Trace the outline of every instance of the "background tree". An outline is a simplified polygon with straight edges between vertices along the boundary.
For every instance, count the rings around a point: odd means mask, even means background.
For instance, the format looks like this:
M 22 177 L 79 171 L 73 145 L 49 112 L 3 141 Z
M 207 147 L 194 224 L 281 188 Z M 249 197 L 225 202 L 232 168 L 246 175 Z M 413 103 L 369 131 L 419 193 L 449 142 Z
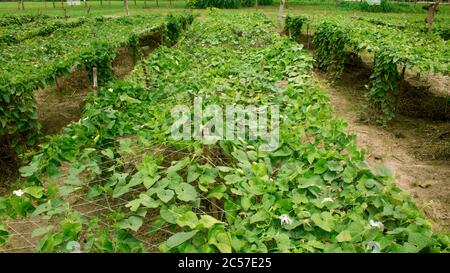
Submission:
M 284 10 L 286 6 L 286 2 L 285 0 L 281 0 L 280 3 L 278 17 L 278 31 L 280 34 L 283 30 L 283 24 Z
M 125 12 L 126 16 L 130 15 L 129 14 L 128 1 L 129 0 L 124 0 Z

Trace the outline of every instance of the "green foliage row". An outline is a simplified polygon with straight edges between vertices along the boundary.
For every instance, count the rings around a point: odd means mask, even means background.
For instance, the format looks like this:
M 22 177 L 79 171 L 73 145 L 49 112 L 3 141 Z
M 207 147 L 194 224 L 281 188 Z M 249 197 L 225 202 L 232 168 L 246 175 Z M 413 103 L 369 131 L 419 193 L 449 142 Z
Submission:
M 320 69 L 334 71 L 335 78 L 339 78 L 343 72 L 345 63 L 347 62 L 349 56 L 347 50 L 348 45 L 350 40 L 347 32 L 342 30 L 341 28 L 334 24 L 329 22 L 323 22 L 317 26 L 312 41 L 315 47 L 314 56 Z
M 358 10 L 368 12 L 377 12 L 381 13 L 394 12 L 407 12 L 411 13 L 416 12 L 422 12 L 423 10 L 419 7 L 416 8 L 412 3 L 401 3 L 397 2 L 393 3 L 392 1 L 386 0 L 381 0 L 380 5 L 371 5 L 364 1 L 356 2 L 352 2 L 342 1 L 337 4 L 337 7 L 342 9 L 349 10 Z
M 10 25 L 0 30 L 0 47 L 6 46 L 39 36 L 44 36 L 49 35 L 55 31 L 59 29 L 66 28 L 74 28 L 80 26 L 87 21 L 83 18 L 75 21 L 67 22 L 60 20 L 53 20 L 49 19 L 37 21 L 27 24 L 26 26 L 22 25 Z
M 290 37 L 299 37 L 301 34 L 302 28 L 304 24 L 308 21 L 308 18 L 304 16 L 291 16 L 289 15 L 285 17 L 284 32 Z
M 140 252 L 147 251 L 178 252 L 448 252 L 450 247 L 449 236 L 432 232 L 430 224 L 407 195 L 396 187 L 388 170 L 379 164 L 373 171 L 364 162 L 364 152 L 357 148 L 355 136 L 347 134 L 346 122 L 334 119 L 327 95 L 310 76 L 314 60 L 297 43 L 277 35 L 271 22 L 263 14 L 233 15 L 213 12 L 200 20 L 196 20 L 175 48 L 160 47 L 135 69 L 128 80 L 113 82 L 98 91 L 97 97 L 88 99 L 82 118 L 65 129 L 63 133 L 50 137 L 27 166 L 19 169 L 24 179 L 20 197 L 16 194 L 0 197 L 0 214 L 12 218 L 33 216 L 47 219 L 50 224 L 33 231 L 33 236 L 42 238 L 37 249 L 44 252 L 70 251 L 70 245 L 79 242 L 84 252 Z M 207 143 L 197 140 L 176 140 L 171 137 L 171 126 L 176 118 L 171 116 L 171 109 L 178 104 L 191 108 L 195 97 L 201 97 L 205 104 L 228 105 L 280 106 L 280 145 L 275 151 L 265 151 L 260 147 L 267 142 L 262 139 L 215 140 Z M 108 198 L 110 204 L 116 204 L 111 212 L 83 215 L 77 211 L 73 197 L 79 195 L 94 203 Z M 147 249 L 145 236 L 154 244 L 159 244 L 159 249 Z M 9 232 L 0 225 L 0 235 Z
M 256 0 L 188 0 L 187 5 L 188 6 L 194 8 L 202 8 L 200 9 L 211 7 L 220 8 L 224 8 L 229 9 L 233 8 L 248 7 L 255 6 Z M 258 4 L 262 6 L 263 5 L 271 5 L 273 1 L 271 0 L 258 0 Z
M 372 17 L 363 16 L 361 17 L 357 17 L 358 20 L 366 21 L 376 25 L 385 26 L 396 28 L 401 30 L 405 30 L 421 32 L 426 33 L 430 31 L 427 25 L 422 18 L 418 20 L 402 20 L 398 19 L 386 21 L 386 17 L 380 17 L 380 18 L 372 16 Z M 447 17 L 443 17 L 437 16 L 434 21 L 431 30 L 432 33 L 439 35 L 442 39 L 447 40 L 450 38 L 450 21 Z
M 9 15 L 1 16 L 0 19 L 0 26 L 2 27 L 6 26 L 19 25 L 24 25 L 32 22 L 45 20 L 50 19 L 57 18 L 57 17 L 45 15 L 35 15 L 28 14 L 24 15 Z
M 186 30 L 189 25 L 191 25 L 195 17 L 191 14 L 184 16 L 175 15 L 171 14 L 166 15 L 165 24 L 165 29 L 163 37 L 164 37 L 166 45 L 174 45 L 178 40 L 183 31 Z

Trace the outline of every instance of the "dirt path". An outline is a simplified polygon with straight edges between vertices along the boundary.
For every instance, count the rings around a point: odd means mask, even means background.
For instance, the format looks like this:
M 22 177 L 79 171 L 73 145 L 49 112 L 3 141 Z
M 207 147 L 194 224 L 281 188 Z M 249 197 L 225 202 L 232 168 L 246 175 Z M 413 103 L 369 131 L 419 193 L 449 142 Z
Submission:
M 372 166 L 377 163 L 381 163 L 387 166 L 393 173 L 399 187 L 411 193 L 418 205 L 424 210 L 425 214 L 435 222 L 434 226 L 435 230 L 450 230 L 450 122 L 442 122 L 430 121 L 398 115 L 387 128 L 364 124 L 358 118 L 358 108 L 363 101 L 363 94 L 368 77 L 354 71 L 345 74 L 341 80 L 331 85 L 327 80 L 327 76 L 323 73 L 315 71 L 315 76 L 321 86 L 327 91 L 337 117 L 347 120 L 349 125 L 349 131 L 356 134 L 358 145 L 366 150 L 367 163 Z

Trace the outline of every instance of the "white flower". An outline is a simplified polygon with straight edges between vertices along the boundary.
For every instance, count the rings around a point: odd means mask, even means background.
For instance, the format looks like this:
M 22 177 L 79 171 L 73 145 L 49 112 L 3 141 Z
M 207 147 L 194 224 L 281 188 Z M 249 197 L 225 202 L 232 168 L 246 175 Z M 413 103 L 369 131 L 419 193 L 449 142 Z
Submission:
M 382 230 L 384 229 L 384 227 L 383 223 L 379 221 L 375 221 L 371 219 L 370 221 L 369 219 L 369 225 L 374 228 L 378 228 Z
M 82 253 L 80 244 L 76 241 L 69 241 L 66 247 L 66 249 L 70 251 L 70 253 Z
M 368 241 L 367 248 L 365 249 L 370 250 L 371 250 L 371 253 L 381 253 L 381 248 L 379 243 L 374 241 L 370 241 L 369 243 Z
M 321 202 L 321 203 L 330 202 L 334 202 L 334 199 L 330 197 L 328 197 L 324 198 Z
M 285 214 L 281 215 L 279 218 L 282 226 L 283 225 L 289 225 L 293 223 L 292 219 L 289 218 L 289 215 Z
M 13 191 L 13 194 L 20 197 L 21 196 L 25 193 L 22 189 L 17 190 Z
M 108 89 L 109 92 L 113 92 L 113 89 L 111 88 Z

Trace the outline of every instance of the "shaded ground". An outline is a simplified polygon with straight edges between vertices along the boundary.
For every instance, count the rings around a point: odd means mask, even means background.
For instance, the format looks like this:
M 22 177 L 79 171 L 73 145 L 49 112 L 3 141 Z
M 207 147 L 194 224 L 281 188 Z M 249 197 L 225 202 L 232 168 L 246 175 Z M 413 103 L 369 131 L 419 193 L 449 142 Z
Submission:
M 395 118 L 387 128 L 383 128 L 373 125 L 364 124 L 359 120 L 358 113 L 359 106 L 363 103 L 363 93 L 368 80 L 364 72 L 351 71 L 344 74 L 342 79 L 332 85 L 327 82 L 327 75 L 316 71 L 315 75 L 322 87 L 327 91 L 337 117 L 347 120 L 349 125 L 349 131 L 357 135 L 358 145 L 366 150 L 366 159 L 369 165 L 380 163 L 385 164 L 392 172 L 399 187 L 411 193 L 417 203 L 424 211 L 427 216 L 436 222 L 434 228 L 438 230 L 450 230 L 450 121 L 433 121 L 399 115 Z
M 90 89 L 90 82 L 86 71 L 77 70 L 66 76 L 59 77 L 56 85 L 49 86 L 36 92 L 35 93 L 36 102 L 38 114 L 38 120 L 42 127 L 41 131 L 45 134 L 51 134 L 56 133 L 68 123 L 79 119 L 84 105 L 83 101 Z

